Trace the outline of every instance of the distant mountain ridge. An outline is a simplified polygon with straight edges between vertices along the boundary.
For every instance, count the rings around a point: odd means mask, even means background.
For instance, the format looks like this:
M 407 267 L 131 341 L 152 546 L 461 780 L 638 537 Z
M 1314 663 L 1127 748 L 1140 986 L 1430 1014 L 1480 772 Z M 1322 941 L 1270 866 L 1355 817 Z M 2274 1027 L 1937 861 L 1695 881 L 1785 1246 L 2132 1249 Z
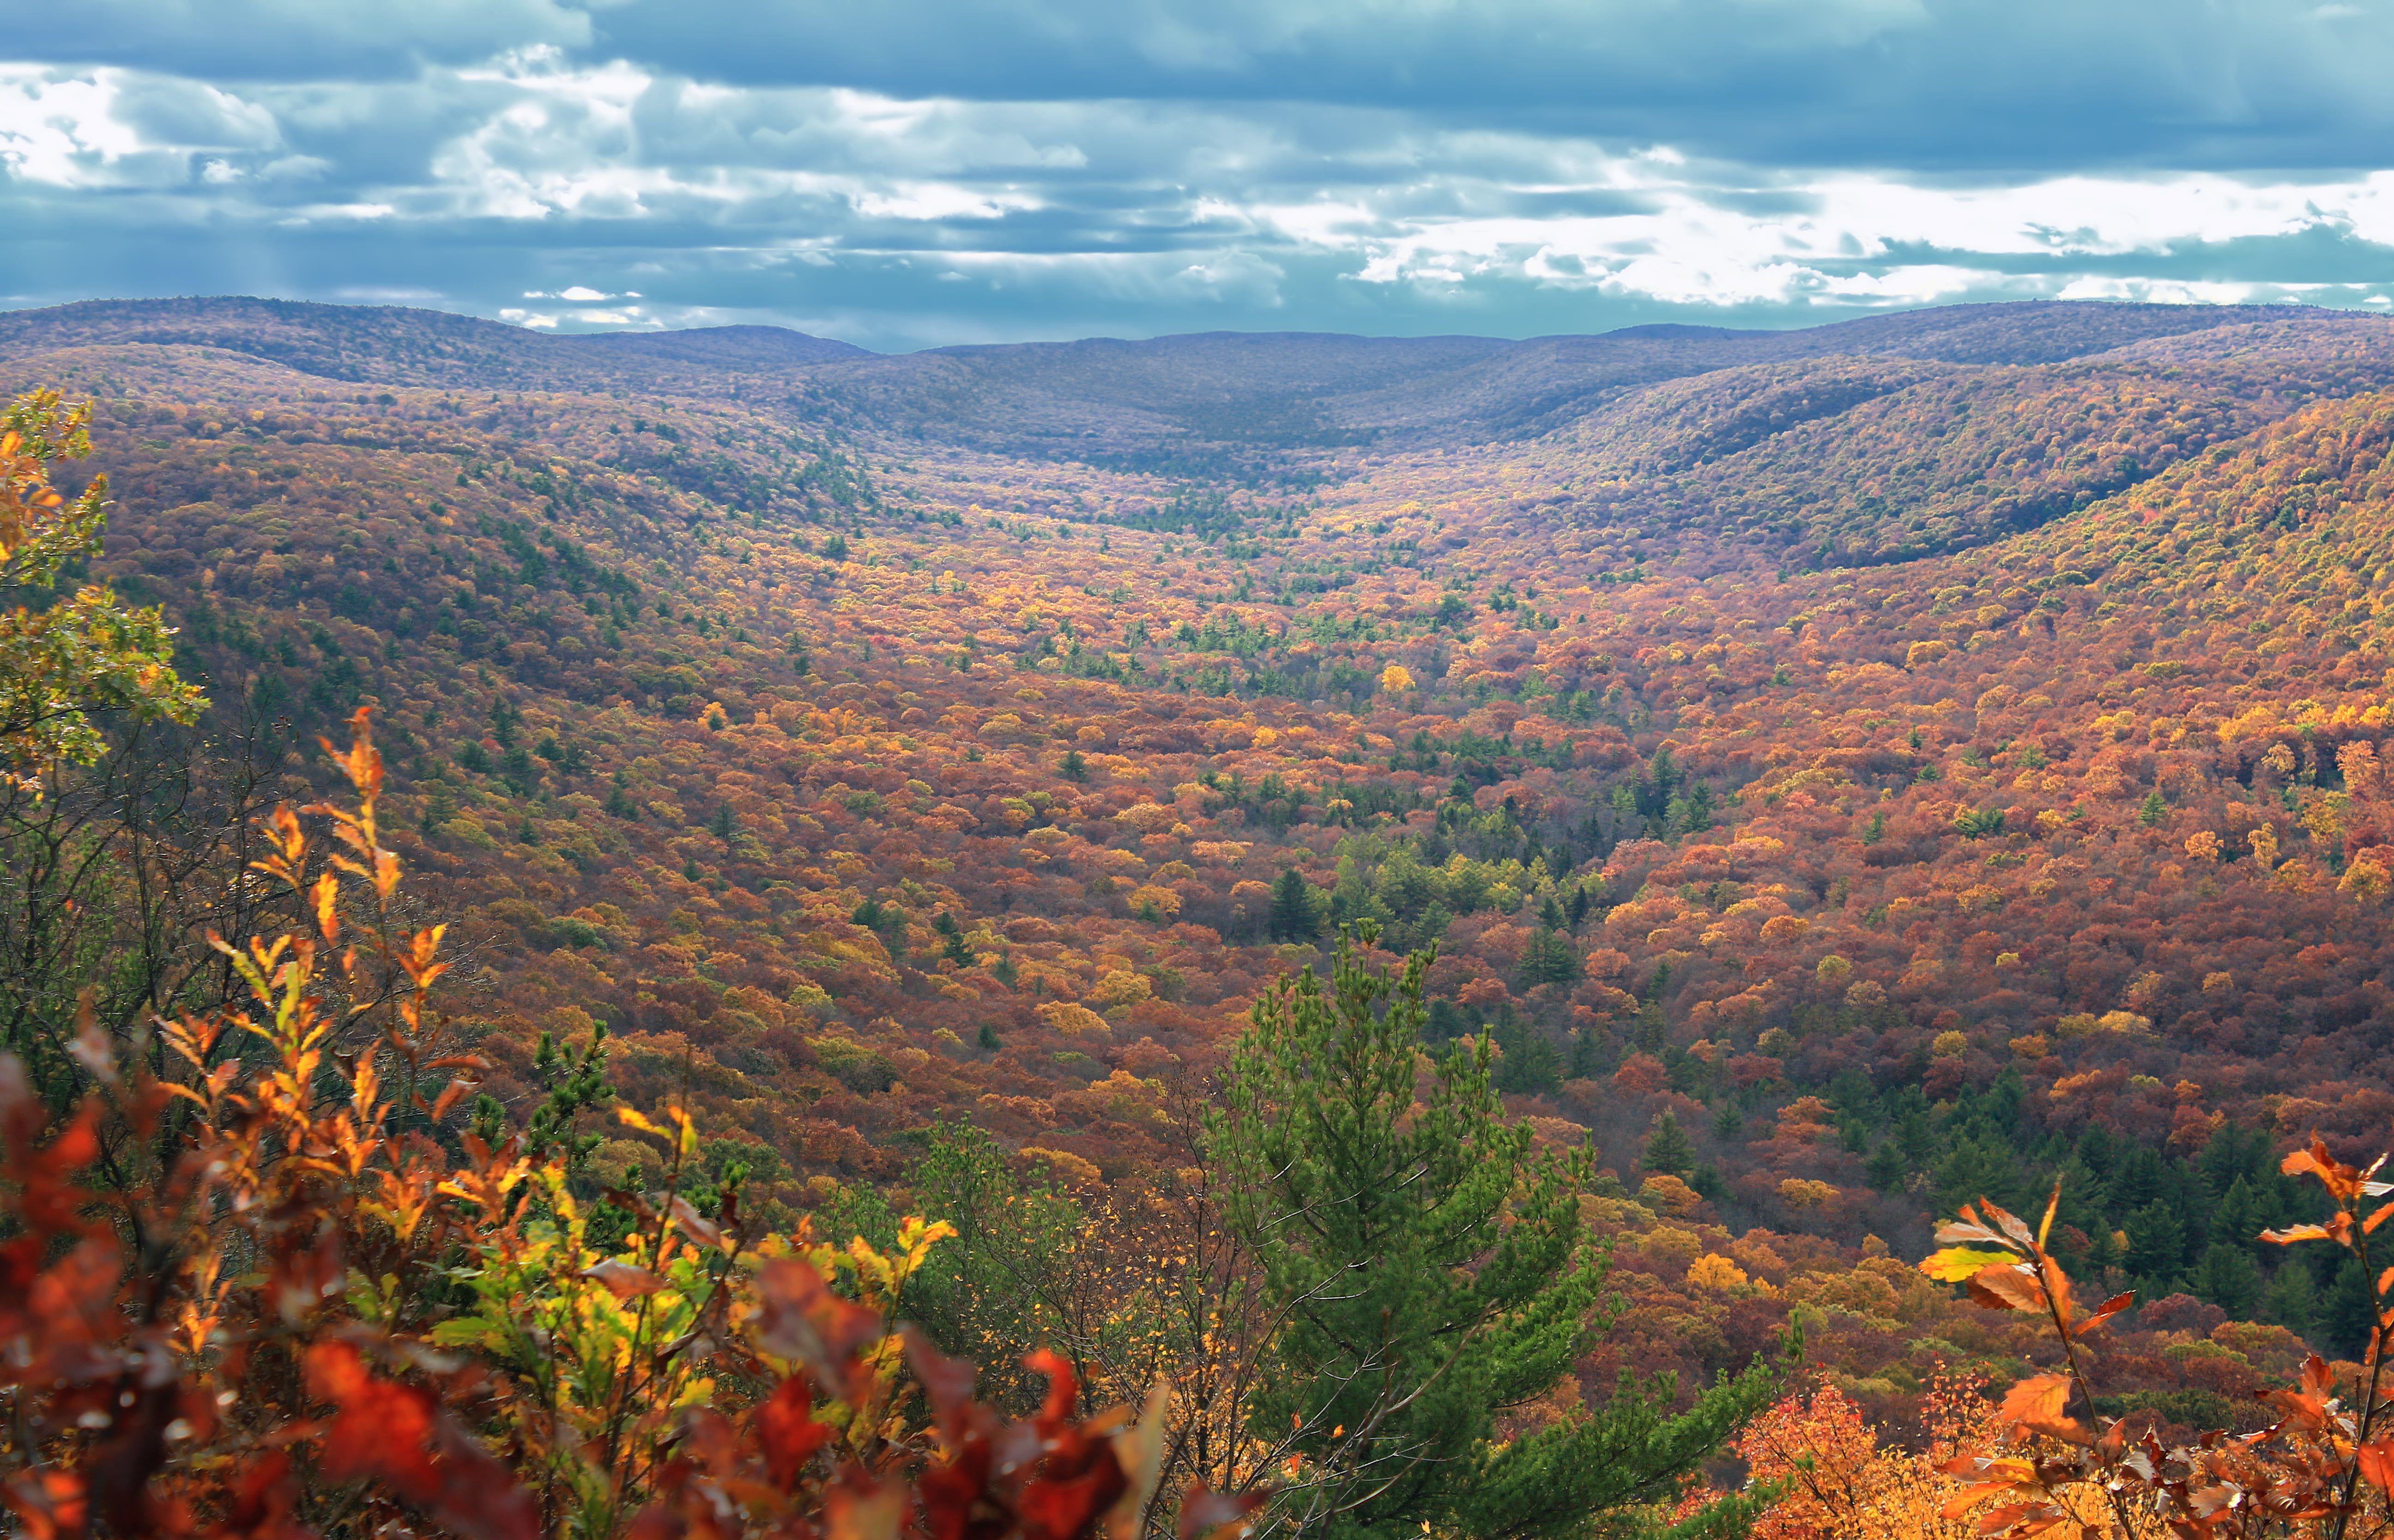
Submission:
M 2394 388 L 2394 323 L 2380 316 L 2295 308 L 2036 302 L 1945 307 L 1774 333 L 1670 324 L 1529 339 L 1216 332 L 1154 338 L 978 345 L 889 356 L 769 325 L 560 336 L 446 312 L 235 298 L 95 302 L 0 314 L 0 359 L 20 372 L 152 377 L 201 366 L 189 349 L 216 349 L 216 368 L 269 365 L 348 384 L 470 391 L 619 392 L 727 403 L 875 441 L 900 454 L 935 446 L 1140 474 L 1186 484 L 1307 487 L 1352 474 L 1362 457 L 1454 451 L 1538 481 L 1540 516 L 1557 526 L 1630 523 L 1775 547 L 1796 565 L 1873 565 L 1966 548 L 2033 528 L 2318 401 Z
M 0 313 L 0 359 L 12 360 L 68 348 L 128 344 L 207 347 L 243 353 L 324 377 L 362 383 L 493 388 L 567 388 L 603 384 L 634 359 L 651 364 L 650 384 L 697 383 L 688 366 L 738 373 L 874 356 L 862 348 L 777 327 L 736 326 L 669 332 L 558 336 L 445 311 L 397 307 L 344 306 L 246 297 L 95 301 Z
M 507 388 L 586 386 L 646 364 L 645 385 L 700 383 L 691 371 L 808 372 L 852 401 L 918 427 L 936 422 L 968 438 L 1100 436 L 1078 416 L 1147 417 L 1181 433 L 1230 441 L 1302 441 L 1325 431 L 1442 428 L 1502 436 L 1536 429 L 1604 391 L 1744 365 L 1840 355 L 2012 366 L 2056 362 L 2149 341 L 2260 322 L 2386 323 L 2378 318 L 2276 307 L 2155 306 L 2053 300 L 1941 307 L 1780 332 L 1666 323 L 1517 340 L 1473 336 L 1378 337 L 1321 333 L 1195 333 L 1154 338 L 965 345 L 892 356 L 779 327 L 755 325 L 559 336 L 440 310 L 238 297 L 91 301 L 0 313 L 0 360 L 70 348 L 131 343 L 220 348 L 353 383 Z

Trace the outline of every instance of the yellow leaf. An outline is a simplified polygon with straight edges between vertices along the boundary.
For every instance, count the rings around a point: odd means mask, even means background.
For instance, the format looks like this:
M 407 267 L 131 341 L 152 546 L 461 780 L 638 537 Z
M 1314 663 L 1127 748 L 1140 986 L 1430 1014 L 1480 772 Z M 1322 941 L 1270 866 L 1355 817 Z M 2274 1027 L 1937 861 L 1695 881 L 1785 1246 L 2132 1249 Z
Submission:
M 661 1137 L 667 1137 L 666 1131 L 632 1107 L 619 1103 L 615 1110 L 620 1122 L 640 1131 Z
M 1986 1268 L 2011 1264 L 2015 1259 L 2007 1253 L 1964 1247 L 1951 1247 L 1932 1254 L 1919 1264 L 1919 1270 L 1933 1279 L 1947 1282 L 1966 1282 Z

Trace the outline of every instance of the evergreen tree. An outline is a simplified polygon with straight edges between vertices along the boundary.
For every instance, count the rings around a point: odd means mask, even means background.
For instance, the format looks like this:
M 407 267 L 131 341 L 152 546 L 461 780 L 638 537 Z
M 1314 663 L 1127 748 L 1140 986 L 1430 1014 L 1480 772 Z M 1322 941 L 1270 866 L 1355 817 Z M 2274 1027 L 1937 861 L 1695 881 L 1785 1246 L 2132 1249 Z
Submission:
M 1673 1111 L 1667 1108 L 1657 1116 L 1643 1148 L 1640 1160 L 1641 1168 L 1649 1173 L 1683 1177 L 1693 1168 L 1695 1152 L 1691 1142 L 1678 1123 Z
M 2149 828 L 2160 825 L 2167 817 L 2167 804 L 2161 792 L 2156 790 L 2150 793 L 2144 799 L 2139 809 L 2138 819 L 2142 825 Z
M 521 718 L 521 712 L 502 696 L 493 700 L 488 715 L 491 737 L 504 748 L 511 747 L 516 744 Z
M 737 826 L 736 815 L 730 804 L 727 801 L 718 803 L 708 827 L 711 834 L 718 839 L 729 842 Z
M 2307 1337 L 2318 1328 L 2322 1301 L 2309 1266 L 2290 1257 L 2278 1268 L 2262 1297 L 2263 1317 Z
M 2124 1259 L 2124 1252 L 2114 1231 L 2110 1227 L 2098 1225 L 2089 1232 L 2089 1244 L 2085 1257 L 2085 1268 L 2090 1277 L 2102 1277 L 2121 1269 Z
M 1269 913 L 1269 931 L 1274 940 L 1296 941 L 1313 941 L 1319 934 L 1321 920 L 1319 902 L 1313 889 L 1295 866 L 1284 868 L 1275 885 Z
M 2321 1310 L 2319 1328 L 2330 1352 L 2339 1356 L 2358 1359 L 2372 1339 L 2376 1311 L 2370 1277 L 2358 1258 L 2348 1256 L 2343 1259 Z M 2287 1266 L 2301 1265 L 2290 1258 Z
M 1584 966 L 1577 950 L 1567 936 L 1554 929 L 1543 929 L 1535 933 L 1524 948 L 1519 966 L 1521 981 L 1528 986 L 1550 983 L 1567 983 L 1577 981 L 1584 973 Z
M 2193 1293 L 2226 1310 L 2231 1319 L 2249 1320 L 2261 1296 L 2263 1282 L 2259 1270 L 2249 1251 L 2223 1240 L 2210 1243 L 2191 1278 Z
M 1352 1540 L 1396 1540 L 1424 1532 L 1535 1540 L 1612 1528 L 1630 1509 L 1667 1499 L 1776 1389 L 1772 1370 L 1760 1363 L 1702 1392 L 1689 1410 L 1674 1415 L 1671 1382 L 1624 1380 L 1604 1408 L 1522 1436 L 1498 1437 L 1497 1416 L 1571 1383 L 1593 1336 L 1606 1265 L 1577 1206 L 1589 1156 L 1532 1152 L 1529 1128 L 1503 1121 L 1487 1038 L 1439 1059 L 1425 1099 L 1415 1094 L 1428 951 L 1412 954 L 1399 978 L 1366 967 L 1352 940 L 1341 941 L 1326 992 L 1310 968 L 1280 982 L 1255 1007 L 1231 1060 L 1223 1105 L 1208 1123 L 1207 1145 L 1234 1229 L 1253 1249 L 1282 1328 L 1271 1370 L 1260 1377 L 1246 1423 L 1277 1465 L 1295 1454 L 1304 1474 L 1275 1493 L 1279 1520 L 1292 1529 Z M 1750 1494 L 1716 1518 L 1732 1529 L 1760 1506 Z
M 2128 1239 L 2125 1267 L 2146 1285 L 2138 1291 L 2152 1296 L 2173 1291 L 2184 1254 L 2184 1232 L 2175 1211 L 2165 1199 L 2156 1198 L 2130 1215 L 2124 1227 Z

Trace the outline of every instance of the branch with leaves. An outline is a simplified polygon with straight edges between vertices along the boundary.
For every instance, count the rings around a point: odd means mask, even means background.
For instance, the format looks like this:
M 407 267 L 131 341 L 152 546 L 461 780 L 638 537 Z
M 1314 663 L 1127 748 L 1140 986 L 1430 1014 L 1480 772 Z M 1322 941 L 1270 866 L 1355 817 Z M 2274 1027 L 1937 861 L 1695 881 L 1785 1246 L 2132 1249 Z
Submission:
M 2065 1270 L 2046 1248 L 2061 1193 L 2059 1182 L 2036 1229 L 1983 1197 L 1938 1231 L 1941 1248 L 1919 1264 L 1928 1277 L 1965 1284 L 1972 1299 L 1987 1308 L 2042 1316 L 2060 1352 L 2059 1367 L 2016 1382 L 1994 1414 L 2001 1436 L 1989 1447 L 1964 1452 L 1943 1468 L 1972 1482 L 1946 1506 L 1946 1517 L 1958 1519 L 1993 1502 L 1976 1517 L 1978 1533 L 2018 1540 L 2072 1523 L 2088 1529 L 2098 1508 L 2120 1535 L 2175 1534 L 2189 1540 L 2257 1540 L 2263 1536 L 2315 1535 L 2342 1540 L 2361 1520 L 2367 1533 L 2381 1533 L 2394 1518 L 2386 1495 L 2394 1483 L 2394 1439 L 2384 1430 L 2383 1362 L 2394 1336 L 2394 1269 L 2374 1273 L 2369 1238 L 2394 1212 L 2394 1184 L 2376 1179 L 2386 1155 L 2363 1169 L 2341 1163 L 2315 1135 L 2308 1147 L 2284 1156 L 2282 1171 L 2318 1178 L 2336 1208 L 2325 1222 L 2262 1232 L 2276 1244 L 2327 1240 L 2348 1250 L 2374 1278 L 2374 1329 L 2350 1395 L 2326 1362 L 2312 1354 L 2297 1385 L 2258 1392 L 2279 1419 L 2256 1432 L 2207 1431 L 2189 1445 L 2164 1445 L 2153 1418 L 2102 1415 L 2090 1375 L 2089 1337 L 2135 1301 L 2125 1293 L 2082 1310 Z

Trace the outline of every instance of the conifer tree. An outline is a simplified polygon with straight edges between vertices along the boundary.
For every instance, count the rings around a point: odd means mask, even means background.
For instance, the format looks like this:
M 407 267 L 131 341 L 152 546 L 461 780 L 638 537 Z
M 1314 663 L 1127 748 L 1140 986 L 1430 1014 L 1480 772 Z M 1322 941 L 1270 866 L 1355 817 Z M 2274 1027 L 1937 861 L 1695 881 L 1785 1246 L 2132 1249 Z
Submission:
M 1641 1153 L 1641 1166 L 1649 1173 L 1683 1177 L 1694 1167 L 1694 1148 L 1671 1110 L 1665 1109 L 1656 1119 Z
M 1275 884 L 1270 902 L 1269 923 L 1274 940 L 1300 941 L 1314 940 L 1320 931 L 1320 908 L 1313 890 L 1295 866 L 1285 868 Z
M 1206 1135 L 1234 1229 L 1253 1249 L 1280 1327 L 1272 1367 L 1250 1403 L 1249 1425 L 1286 1480 L 1265 1516 L 1261 1533 L 1398 1539 L 1422 1533 L 1532 1538 L 1594 1534 L 1678 1492 L 1679 1482 L 1770 1398 L 1775 1375 L 1761 1362 L 1704 1390 L 1687 1412 L 1673 1415 L 1671 1382 L 1625 1379 L 1606 1406 L 1508 1441 L 1497 1438 L 1496 1416 L 1566 1384 L 1607 1319 L 1604 1251 L 1584 1227 L 1577 1200 L 1591 1165 L 1588 1152 L 1532 1152 L 1530 1128 L 1504 1121 L 1486 1036 L 1437 1060 L 1426 1097 L 1415 1096 L 1430 950 L 1414 953 L 1394 978 L 1361 960 L 1378 937 L 1368 924 L 1339 943 L 1326 991 L 1310 968 L 1282 981 L 1253 1008 Z M 1730 1499 L 1703 1517 L 1703 1533 L 1728 1533 L 1769 1494 Z
M 1582 959 L 1567 935 L 1555 929 L 1547 928 L 1536 932 L 1525 946 L 1519 966 L 1521 978 L 1525 984 L 1567 983 L 1579 980 L 1584 971 Z

